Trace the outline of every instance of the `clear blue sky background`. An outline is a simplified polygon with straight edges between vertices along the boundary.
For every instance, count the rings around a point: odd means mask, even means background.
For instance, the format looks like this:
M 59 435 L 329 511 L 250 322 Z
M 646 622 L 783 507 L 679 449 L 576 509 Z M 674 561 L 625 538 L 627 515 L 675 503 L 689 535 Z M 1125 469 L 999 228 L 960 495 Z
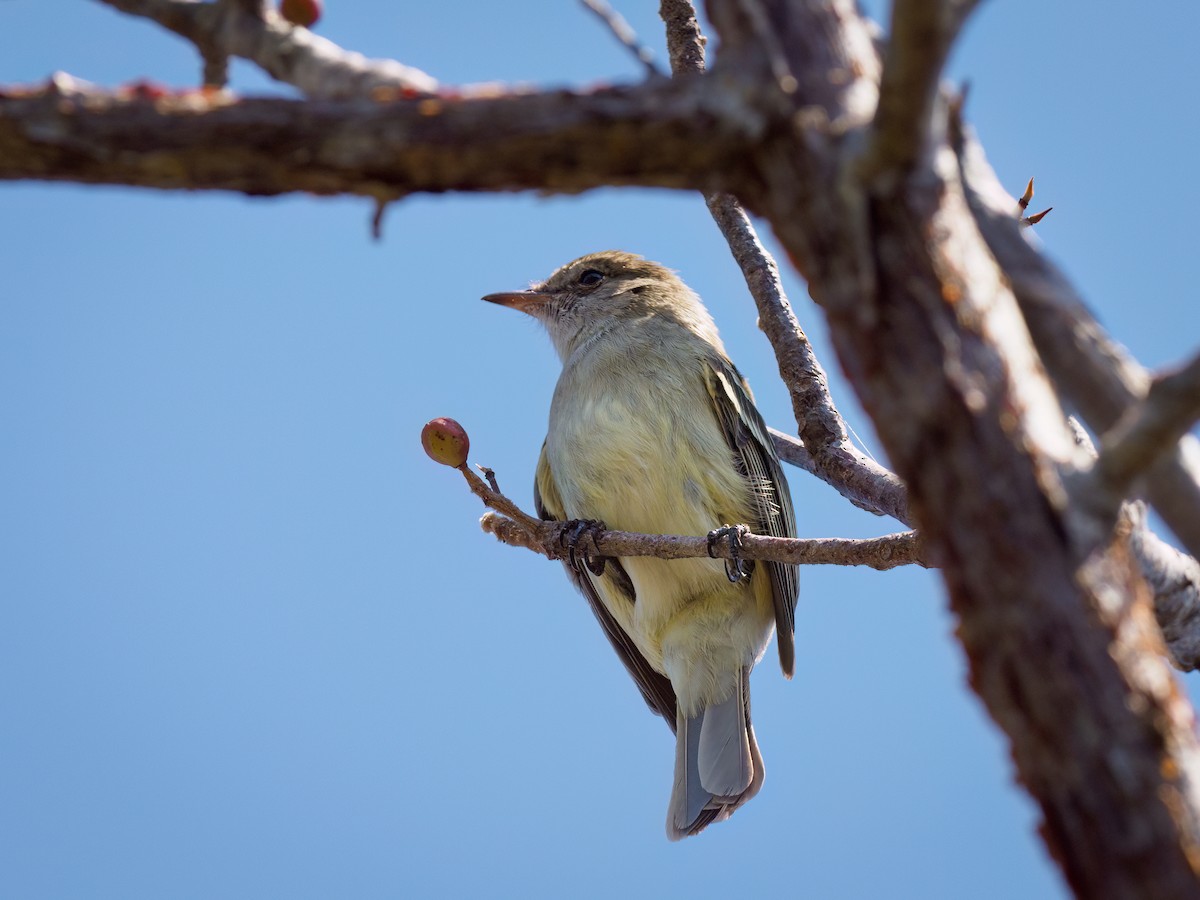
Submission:
M 697 195 L 603 190 L 578 198 L 418 197 L 388 211 L 383 241 L 371 241 L 367 202 L 296 197 L 268 200 L 28 183 L 0 187 L 0 896 L 18 898 L 566 896 L 1056 897 L 1065 890 L 1035 834 L 1036 809 L 1016 785 L 1005 742 L 968 688 L 941 586 L 931 573 L 805 568 L 798 616 L 798 676 L 788 684 L 766 663 L 753 679 L 755 719 L 769 773 L 763 793 L 729 822 L 676 846 L 663 837 L 674 750 L 668 729 L 648 712 L 559 567 L 478 532 L 479 507 L 456 474 L 425 459 L 417 436 L 427 418 L 451 414 L 471 431 L 473 461 L 494 466 L 503 487 L 526 506 L 558 361 L 533 321 L 478 301 L 482 293 L 520 287 L 580 253 L 619 246 L 674 266 L 706 299 L 771 424 L 790 428 L 789 408 L 738 273 Z M 1039 204 L 1056 207 L 1039 232 L 1113 331 L 1150 365 L 1178 359 L 1198 342 L 1194 270 L 1196 120 L 1174 102 L 1195 93 L 1200 6 L 1175 2 L 1156 16 L 1018 0 L 984 5 L 955 56 L 951 74 L 972 80 L 970 113 L 1004 182 L 1016 193 L 1036 174 Z M 319 31 L 346 47 L 419 65 L 449 84 L 489 80 L 579 85 L 639 78 L 634 62 L 575 3 L 398 3 L 332 1 Z M 194 54 L 176 37 L 95 3 L 9 0 L 0 4 L 0 83 L 40 80 L 56 68 L 110 86 L 143 76 L 185 86 L 199 74 Z M 803 536 L 867 536 L 893 530 L 795 469 L 790 475 Z M 788 285 L 858 434 L 877 447 L 826 346 L 824 324 L 794 277 Z M 620 4 L 645 41 L 662 47 L 655 3 Z M 278 91 L 242 63 L 235 82 L 244 91 Z

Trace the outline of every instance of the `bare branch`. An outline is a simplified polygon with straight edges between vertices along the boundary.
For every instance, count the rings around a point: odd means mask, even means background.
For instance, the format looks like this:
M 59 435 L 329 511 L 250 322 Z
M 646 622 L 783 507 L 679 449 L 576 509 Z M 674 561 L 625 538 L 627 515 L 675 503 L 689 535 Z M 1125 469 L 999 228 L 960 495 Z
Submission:
M 813 458 L 818 459 L 826 448 L 848 442 L 847 431 L 829 393 L 827 378 L 793 312 L 781 283 L 777 264 L 759 240 L 751 222 L 735 197 L 725 194 L 713 194 L 706 197 L 707 204 L 745 278 L 759 313 L 759 323 L 775 351 L 782 379 L 789 390 L 801 437 Z M 671 53 L 674 73 L 698 72 L 703 69 L 703 55 L 687 52 L 702 40 L 694 15 L 683 15 L 680 0 L 675 0 L 669 13 L 665 1 L 660 11 L 667 25 L 668 45 L 679 49 Z
M 1152 466 L 1162 454 L 1170 450 L 1200 417 L 1200 354 L 1182 367 L 1154 378 L 1143 401 L 1130 408 L 1102 439 L 1098 460 L 1093 471 L 1100 484 L 1100 489 L 1119 497 L 1128 495 L 1135 479 Z
M 781 284 L 777 264 L 760 242 L 747 215 L 734 198 L 728 195 L 714 195 L 707 198 L 708 206 L 745 278 L 758 310 L 760 325 L 775 351 L 782 379 L 789 389 L 800 435 L 809 451 L 818 459 L 827 447 L 848 442 L 847 429 L 829 394 L 828 379 L 794 313 Z
M 810 539 L 787 539 L 748 534 L 741 539 L 739 558 L 746 560 L 761 560 L 805 565 L 865 566 L 882 571 L 905 565 L 928 566 L 922 559 L 920 541 L 915 532 L 908 531 L 869 539 L 822 538 Z M 598 556 L 616 557 L 647 556 L 665 559 L 705 558 L 709 556 L 707 538 L 701 537 L 641 534 L 617 531 L 604 531 L 587 537 L 589 551 Z M 527 548 L 552 559 L 562 558 L 562 550 L 556 548 L 562 523 L 548 522 L 537 533 L 531 533 L 512 520 L 489 512 L 480 519 L 481 529 L 506 544 Z M 711 557 L 719 559 L 731 559 L 730 549 L 725 542 L 714 542 Z
M 862 566 L 883 570 L 911 564 L 924 566 L 920 538 L 910 531 L 864 540 L 834 538 L 794 539 L 748 534 L 741 539 L 739 555 L 742 559 L 772 561 L 792 564 Z M 459 468 L 472 492 L 488 506 L 503 515 L 486 514 L 481 520 L 481 527 L 505 543 L 530 549 L 551 559 L 563 559 L 563 522 L 539 520 L 525 513 L 503 494 L 495 490 L 464 465 Z M 596 534 L 589 531 L 585 537 L 588 553 L 595 556 L 648 556 L 665 559 L 705 558 L 732 559 L 728 544 L 720 541 L 710 544 L 706 537 L 641 534 L 607 530 Z
M 392 60 L 370 60 L 360 54 L 346 50 L 304 28 L 291 25 L 272 10 L 245 3 L 201 3 L 190 0 L 100 0 L 106 4 L 128 14 L 148 18 L 195 44 L 206 61 L 234 55 L 255 63 L 276 80 L 294 85 L 310 97 L 332 99 L 364 96 L 380 87 L 431 95 L 438 90 L 438 82 L 426 73 Z
M 695 10 L 690 0 L 660 0 L 659 14 L 666 26 L 666 40 L 672 73 L 676 75 L 702 72 L 705 67 L 705 52 L 706 40 L 701 32 L 696 16 Z
M 1097 433 L 1106 433 L 1129 408 L 1145 397 L 1151 383 L 1149 373 L 1103 330 L 1064 275 L 1026 239 L 1017 221 L 1011 215 L 1013 201 L 1000 186 L 975 137 L 961 126 L 956 132 L 956 146 L 970 210 L 985 241 L 1010 282 L 1035 345 L 1056 386 Z M 1147 498 L 1192 555 L 1200 556 L 1200 443 L 1187 435 L 1149 471 L 1144 482 Z
M 705 11 L 721 39 L 719 66 L 755 73 L 760 80 L 769 79 L 780 88 L 779 94 L 790 106 L 810 108 L 830 122 L 846 116 L 870 116 L 876 104 L 879 70 L 872 25 L 860 12 L 855 0 L 708 0 Z
M 792 436 L 772 428 L 770 432 L 777 453 L 781 459 L 804 470 L 826 482 L 857 507 L 875 515 L 890 516 L 907 525 L 913 525 L 907 503 L 907 492 L 900 478 L 857 450 L 848 443 L 825 448 L 820 464 L 801 442 Z
M 647 75 L 653 77 L 662 75 L 655 62 L 652 51 L 641 42 L 628 22 L 605 0 L 581 0 L 582 4 L 602 21 L 617 40 L 631 52 L 639 63 L 645 68 Z
M 1114 518 L 1120 530 L 1128 535 L 1129 543 L 1142 575 L 1153 594 L 1155 614 L 1174 665 L 1186 671 L 1200 667 L 1200 563 L 1165 542 L 1149 529 L 1144 503 L 1140 501 L 1127 501 L 1121 504 Z M 1073 430 L 1076 442 L 1093 460 L 1097 450 L 1083 427 L 1073 415 L 1068 421 Z M 1086 508 L 1090 503 L 1094 515 L 1095 497 L 1080 496 L 1077 501 Z M 1111 525 L 1103 529 L 1105 538 L 1111 530 Z
M 844 87 L 872 67 L 873 49 L 861 47 L 849 4 L 833 0 L 763 0 L 785 41 L 802 100 L 826 111 L 799 110 L 788 140 L 763 145 L 756 157 L 764 186 L 748 197 L 807 277 L 811 293 L 827 314 L 834 346 L 909 494 L 909 501 L 929 553 L 942 568 L 975 688 L 1008 735 L 1019 776 L 1044 811 L 1043 834 L 1072 886 L 1083 896 L 1195 896 L 1198 881 L 1192 863 L 1200 846 L 1200 757 L 1192 711 L 1168 672 L 1145 586 L 1123 541 L 1113 541 L 1082 559 L 1068 536 L 1060 462 L 1074 452 L 1057 402 L 1008 286 L 976 229 L 955 173 L 922 158 L 906 178 L 862 180 L 860 120 L 855 104 L 871 95 Z M 720 67 L 726 64 L 727 39 L 733 34 L 736 65 L 752 65 L 753 42 L 733 0 L 710 0 L 709 9 L 721 38 Z M 1005 212 L 1011 229 L 1018 229 L 1009 199 Z M 806 55 L 809 44 L 829 45 Z
M 892 516 L 910 525 L 903 485 L 897 477 L 855 449 L 829 390 L 828 379 L 792 309 L 782 285 L 777 264 L 760 241 L 750 220 L 734 196 L 726 194 L 709 194 L 706 202 L 745 278 L 759 314 L 759 324 L 771 344 L 777 358 L 781 379 L 788 388 L 803 447 L 778 431 L 774 435 L 781 457 L 817 475 L 861 508 L 877 514 Z M 703 39 L 688 0 L 664 0 L 659 12 L 665 22 L 673 69 L 676 74 L 703 71 Z
M 146 97 L 134 92 L 79 92 L 66 96 L 52 85 L 38 90 L 0 90 L 0 180 L 41 179 L 179 189 L 219 189 L 266 195 L 297 191 L 321 194 L 347 193 L 392 199 L 416 192 L 536 190 L 570 192 L 617 184 L 712 190 L 725 173 L 736 174 L 748 134 L 764 124 L 739 99 L 703 78 L 684 83 L 664 82 L 584 93 L 566 91 L 511 93 L 488 88 L 475 95 L 415 100 L 297 101 L 282 99 L 235 99 L 221 92 L 195 91 Z
M 976 4 L 976 0 L 894 0 L 890 33 L 884 56 L 879 99 L 867 165 L 877 171 L 904 171 L 911 168 L 928 145 L 934 132 L 933 114 L 940 76 L 951 47 L 966 19 Z
M 1149 529 L 1144 505 L 1140 503 L 1127 504 L 1128 516 L 1131 523 L 1130 544 L 1139 561 L 1142 573 L 1154 595 L 1155 613 L 1174 664 L 1185 672 L 1200 669 L 1200 563 L 1165 542 Z

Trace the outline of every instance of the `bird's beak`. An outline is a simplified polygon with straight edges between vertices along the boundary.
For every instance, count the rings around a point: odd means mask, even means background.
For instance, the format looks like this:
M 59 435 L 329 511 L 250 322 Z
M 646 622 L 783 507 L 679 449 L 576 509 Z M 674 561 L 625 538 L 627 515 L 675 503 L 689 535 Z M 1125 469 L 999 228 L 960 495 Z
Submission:
M 482 300 L 521 311 L 531 315 L 538 315 L 540 310 L 551 298 L 551 294 L 535 291 L 517 291 L 491 294 L 484 296 Z

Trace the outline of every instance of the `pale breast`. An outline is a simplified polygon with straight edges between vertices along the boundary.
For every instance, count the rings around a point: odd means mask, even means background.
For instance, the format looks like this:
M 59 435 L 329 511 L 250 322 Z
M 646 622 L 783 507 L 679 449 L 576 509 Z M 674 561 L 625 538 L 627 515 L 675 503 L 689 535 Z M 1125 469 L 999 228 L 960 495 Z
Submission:
M 735 467 L 734 458 L 711 408 L 697 365 L 694 379 L 663 377 L 637 380 L 635 385 L 626 380 L 572 378 L 567 390 L 555 393 L 546 448 L 568 516 L 601 519 L 613 528 L 639 532 L 702 535 L 727 521 L 746 521 L 753 511 L 749 487 Z
M 601 358 L 574 365 L 564 372 L 553 401 L 546 450 L 567 517 L 603 520 L 610 528 L 636 532 L 701 536 L 726 523 L 749 521 L 754 514 L 750 489 L 738 470 L 714 413 L 702 377 L 701 360 L 695 360 L 693 371 L 644 356 L 636 369 L 612 376 L 611 361 Z M 649 558 L 629 558 L 621 561 L 635 587 L 636 607 L 620 596 L 604 596 L 605 603 L 655 667 L 661 667 L 661 641 L 664 630 L 680 610 L 699 598 L 729 588 L 722 563 L 706 559 L 667 561 Z M 597 367 L 608 366 L 607 375 L 597 375 Z

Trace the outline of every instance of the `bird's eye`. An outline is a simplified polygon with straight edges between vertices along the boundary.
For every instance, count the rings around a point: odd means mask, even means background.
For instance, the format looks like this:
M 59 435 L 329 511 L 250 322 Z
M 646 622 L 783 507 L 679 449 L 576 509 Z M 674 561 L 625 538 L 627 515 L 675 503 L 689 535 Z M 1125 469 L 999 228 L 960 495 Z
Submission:
M 583 286 L 590 287 L 595 286 L 602 282 L 605 276 L 600 272 L 594 269 L 589 269 L 582 272 L 578 279 L 578 283 Z

